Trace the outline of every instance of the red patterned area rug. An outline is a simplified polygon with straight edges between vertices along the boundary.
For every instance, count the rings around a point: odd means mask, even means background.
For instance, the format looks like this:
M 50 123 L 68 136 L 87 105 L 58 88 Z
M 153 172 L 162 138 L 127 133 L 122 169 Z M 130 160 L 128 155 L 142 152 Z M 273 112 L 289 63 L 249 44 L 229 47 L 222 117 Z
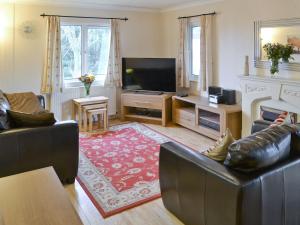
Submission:
M 144 203 L 160 197 L 160 192 L 158 172 L 159 148 L 161 144 L 170 140 L 169 138 L 139 123 L 129 123 L 111 127 L 108 132 L 102 133 L 80 133 L 80 155 L 79 170 L 77 179 L 80 184 L 103 217 L 108 217 Z

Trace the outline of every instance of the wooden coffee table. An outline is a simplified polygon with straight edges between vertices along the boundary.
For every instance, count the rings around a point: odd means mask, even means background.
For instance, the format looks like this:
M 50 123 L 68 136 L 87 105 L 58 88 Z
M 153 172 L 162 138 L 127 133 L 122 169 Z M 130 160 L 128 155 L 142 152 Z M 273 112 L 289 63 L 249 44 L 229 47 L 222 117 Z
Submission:
M 69 224 L 76 225 L 82 225 L 82 223 L 71 203 L 52 166 L 47 168 L 41 169 L 2 178 L 0 178 L 0 220 L 0 224 L 11 225 L 65 225 Z

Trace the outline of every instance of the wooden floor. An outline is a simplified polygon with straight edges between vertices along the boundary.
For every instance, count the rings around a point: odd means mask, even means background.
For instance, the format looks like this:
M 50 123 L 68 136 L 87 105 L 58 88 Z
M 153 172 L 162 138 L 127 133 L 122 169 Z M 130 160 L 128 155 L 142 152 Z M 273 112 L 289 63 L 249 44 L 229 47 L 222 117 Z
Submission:
M 128 210 L 105 219 L 103 219 L 101 215 L 95 207 L 79 184 L 76 181 L 75 184 L 64 186 L 72 202 L 80 217 L 85 225 L 183 225 L 180 221 L 166 210 L 163 205 L 161 199 L 156 200 Z M 206 149 L 214 143 L 214 141 L 182 127 L 171 124 L 164 128 L 163 126 L 146 124 L 151 128 L 170 137 L 179 142 L 194 149 L 202 151 Z M 119 123 L 119 121 L 112 121 L 112 124 Z

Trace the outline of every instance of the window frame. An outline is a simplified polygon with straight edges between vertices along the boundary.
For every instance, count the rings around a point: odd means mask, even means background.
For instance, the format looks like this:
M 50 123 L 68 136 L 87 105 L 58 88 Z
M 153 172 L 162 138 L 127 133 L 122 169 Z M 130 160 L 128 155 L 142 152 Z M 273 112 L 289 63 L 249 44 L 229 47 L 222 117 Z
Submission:
M 199 75 L 200 77 L 201 75 L 202 74 L 198 75 L 193 74 L 193 28 L 196 27 L 200 27 L 200 31 L 201 33 L 201 28 L 199 19 L 194 18 L 190 20 L 189 25 L 188 31 L 189 33 L 189 67 L 189 77 L 190 81 L 195 81 L 196 83 L 199 79 Z
M 99 21 L 99 20 L 96 21 L 92 19 L 91 20 L 83 21 L 84 22 L 71 18 L 64 18 L 61 22 L 60 26 L 81 26 L 81 73 L 86 75 L 87 71 L 87 61 L 88 33 L 88 29 L 90 28 L 107 27 L 110 29 L 110 24 L 109 20 L 103 20 Z M 62 78 L 64 88 L 71 88 L 82 87 L 84 86 L 81 81 L 75 78 L 69 80 L 65 79 L 64 80 L 63 70 L 62 72 L 63 80 Z M 108 74 L 98 74 L 100 75 L 95 75 L 95 80 L 93 84 L 95 86 L 104 86 L 105 79 L 107 75 Z

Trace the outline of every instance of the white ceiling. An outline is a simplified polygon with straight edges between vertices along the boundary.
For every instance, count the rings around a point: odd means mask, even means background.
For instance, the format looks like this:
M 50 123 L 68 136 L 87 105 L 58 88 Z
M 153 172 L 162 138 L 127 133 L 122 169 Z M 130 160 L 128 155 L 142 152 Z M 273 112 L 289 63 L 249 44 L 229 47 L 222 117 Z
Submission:
M 65 5 L 74 5 L 72 6 L 79 5 L 89 7 L 89 6 L 94 7 L 105 7 L 124 8 L 124 9 L 128 8 L 137 9 L 160 10 L 164 10 L 178 7 L 182 7 L 199 4 L 215 2 L 219 0 L 15 0 L 16 3 L 25 3 L 23 4 L 30 3 L 42 4 Z

